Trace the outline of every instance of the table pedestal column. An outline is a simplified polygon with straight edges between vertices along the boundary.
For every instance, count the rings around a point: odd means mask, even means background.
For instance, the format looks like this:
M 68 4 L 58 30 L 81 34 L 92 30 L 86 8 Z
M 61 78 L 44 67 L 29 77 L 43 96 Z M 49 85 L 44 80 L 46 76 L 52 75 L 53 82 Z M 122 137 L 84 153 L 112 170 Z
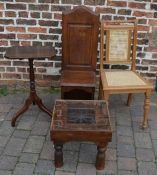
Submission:
M 52 115 L 51 111 L 50 111 L 46 108 L 42 102 L 42 100 L 37 96 L 35 86 L 35 78 L 33 64 L 33 59 L 29 59 L 29 64 L 30 72 L 29 70 L 30 84 L 30 94 L 28 98 L 26 100 L 24 105 L 15 115 L 12 119 L 11 125 L 14 127 L 15 125 L 15 123 L 18 117 L 26 111 L 33 102 L 34 106 L 36 103 L 40 109 L 45 112 L 51 117 L 52 117 Z

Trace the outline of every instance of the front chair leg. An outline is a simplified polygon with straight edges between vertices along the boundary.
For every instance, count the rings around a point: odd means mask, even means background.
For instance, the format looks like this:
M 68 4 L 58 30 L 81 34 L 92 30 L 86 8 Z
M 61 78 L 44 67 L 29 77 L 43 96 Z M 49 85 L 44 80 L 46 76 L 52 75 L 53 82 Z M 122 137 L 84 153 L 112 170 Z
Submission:
M 143 125 L 143 129 L 147 128 L 148 124 L 148 115 L 150 107 L 150 102 L 151 90 L 147 90 L 145 93 L 144 109 L 144 114 Z
M 62 167 L 63 165 L 63 154 L 62 147 L 63 149 L 63 144 L 60 143 L 60 144 L 55 143 L 54 147 L 55 149 L 55 167 L 58 168 Z
M 128 95 L 127 106 L 130 106 L 132 101 L 133 94 L 129 93 Z
M 103 96 L 105 101 L 106 101 L 107 105 L 109 104 L 109 94 L 105 92 L 103 92 Z
M 103 170 L 105 166 L 105 154 L 107 147 L 107 143 L 103 144 L 104 145 L 100 144 L 100 146 L 98 143 L 97 149 L 96 164 L 96 169 L 99 170 Z

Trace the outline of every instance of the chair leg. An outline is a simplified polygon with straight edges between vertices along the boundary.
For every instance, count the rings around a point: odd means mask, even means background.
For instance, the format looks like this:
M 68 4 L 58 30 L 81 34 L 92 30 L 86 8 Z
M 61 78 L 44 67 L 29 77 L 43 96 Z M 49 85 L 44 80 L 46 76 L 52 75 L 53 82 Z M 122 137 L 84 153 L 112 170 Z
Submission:
M 105 154 L 107 147 L 107 143 L 103 143 L 103 145 L 101 142 L 99 145 L 98 143 L 97 149 L 96 164 L 96 169 L 99 170 L 103 170 L 105 166 Z
M 144 114 L 143 125 L 143 129 L 147 128 L 148 124 L 148 115 L 150 107 L 150 102 L 151 90 L 147 90 L 145 93 L 144 109 Z
M 132 101 L 133 94 L 129 93 L 128 96 L 127 102 L 127 106 L 130 106 Z
M 102 83 L 100 79 L 99 89 L 98 100 L 104 99 L 103 98 L 103 92 Z
M 103 96 L 105 101 L 106 101 L 107 105 L 109 105 L 109 94 L 103 92 Z

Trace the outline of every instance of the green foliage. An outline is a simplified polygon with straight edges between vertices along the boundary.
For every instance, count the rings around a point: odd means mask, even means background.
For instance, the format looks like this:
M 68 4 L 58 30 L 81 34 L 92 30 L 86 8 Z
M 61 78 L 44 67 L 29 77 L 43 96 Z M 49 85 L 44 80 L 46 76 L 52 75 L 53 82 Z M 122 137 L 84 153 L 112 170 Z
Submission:
M 60 88 L 56 87 L 51 87 L 49 90 L 50 95 L 51 94 L 58 93 L 60 92 Z
M 9 91 L 7 85 L 4 85 L 0 86 L 0 95 L 1 95 L 5 96 L 9 94 Z

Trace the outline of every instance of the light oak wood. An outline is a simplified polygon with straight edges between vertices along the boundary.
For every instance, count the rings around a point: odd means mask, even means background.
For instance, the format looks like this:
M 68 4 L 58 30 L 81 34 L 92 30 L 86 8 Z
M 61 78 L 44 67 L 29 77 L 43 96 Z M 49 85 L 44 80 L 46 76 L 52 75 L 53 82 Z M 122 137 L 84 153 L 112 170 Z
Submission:
M 127 103 L 130 106 L 132 99 L 133 92 L 134 93 L 145 93 L 144 109 L 143 124 L 143 128 L 146 128 L 148 125 L 147 120 L 148 122 L 148 115 L 150 107 L 150 98 L 153 87 L 149 82 L 142 77 L 136 71 L 136 56 L 137 34 L 137 20 L 121 21 L 106 21 L 102 20 L 101 23 L 101 33 L 100 54 L 100 80 L 99 95 L 99 99 L 105 99 L 107 102 L 109 99 L 109 95 L 112 94 L 118 94 L 129 93 Z M 127 48 L 128 56 L 126 60 L 110 60 L 110 57 L 109 57 L 111 49 L 110 44 L 110 31 L 114 31 L 112 30 L 118 30 L 129 31 L 128 34 L 128 43 L 127 41 L 128 46 Z M 119 64 L 126 63 L 131 65 L 131 70 L 106 70 L 103 68 L 104 64 L 112 64 L 114 63 Z

